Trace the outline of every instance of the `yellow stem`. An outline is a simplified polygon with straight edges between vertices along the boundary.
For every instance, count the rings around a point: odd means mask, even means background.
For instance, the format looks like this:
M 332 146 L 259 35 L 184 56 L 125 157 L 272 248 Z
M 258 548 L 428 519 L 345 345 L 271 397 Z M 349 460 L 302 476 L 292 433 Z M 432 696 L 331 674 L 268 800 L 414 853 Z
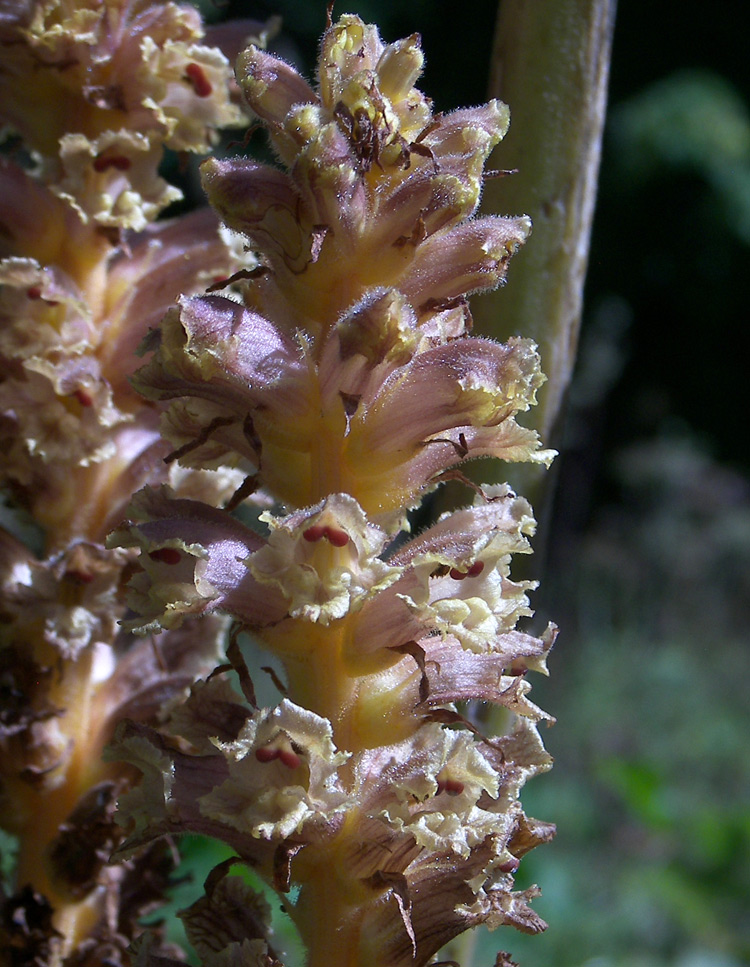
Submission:
M 91 678 L 93 659 L 91 650 L 87 650 L 73 662 L 66 662 L 57 686 L 50 690 L 50 702 L 66 710 L 60 721 L 61 730 L 70 742 L 70 750 L 59 775 L 49 774 L 43 788 L 25 795 L 26 821 L 20 836 L 16 880 L 19 888 L 29 885 L 47 898 L 54 910 L 53 925 L 63 936 L 50 967 L 61 961 L 87 937 L 100 918 L 103 897 L 98 890 L 81 899 L 73 897 L 66 885 L 57 878 L 50 862 L 49 850 L 58 836 L 60 829 L 86 791 L 104 778 L 106 769 L 101 762 L 101 733 L 91 716 L 94 687 Z

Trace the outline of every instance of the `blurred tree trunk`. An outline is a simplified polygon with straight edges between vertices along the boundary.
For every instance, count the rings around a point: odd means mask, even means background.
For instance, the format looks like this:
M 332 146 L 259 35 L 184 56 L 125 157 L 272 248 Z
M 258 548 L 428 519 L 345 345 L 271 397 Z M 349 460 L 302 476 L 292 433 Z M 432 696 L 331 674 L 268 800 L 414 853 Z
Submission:
M 615 0 L 501 0 L 490 77 L 490 96 L 502 98 L 511 108 L 511 129 L 490 160 L 490 168 L 517 169 L 517 173 L 487 182 L 482 207 L 487 212 L 531 215 L 534 234 L 513 261 L 507 286 L 472 302 L 472 310 L 478 331 L 503 340 L 514 334 L 530 336 L 538 343 L 548 381 L 539 393 L 539 403 L 523 421 L 539 430 L 545 446 L 559 446 L 561 413 L 574 366 L 597 183 L 605 109 Z M 539 503 L 544 472 L 540 467 L 511 467 L 513 485 Z
M 486 213 L 530 214 L 534 225 L 531 238 L 513 260 L 506 286 L 472 301 L 472 312 L 478 332 L 503 340 L 515 334 L 536 340 L 548 380 L 539 393 L 539 403 L 523 419 L 524 424 L 537 428 L 546 446 L 559 446 L 563 409 L 575 362 L 599 168 L 616 0 L 500 0 L 488 94 L 506 102 L 511 108 L 511 128 L 490 159 L 489 168 L 517 169 L 517 173 L 488 181 L 481 206 Z M 552 489 L 548 472 L 541 466 L 498 464 L 495 472 L 531 499 L 545 534 L 544 521 Z M 477 967 L 488 962 L 498 943 L 474 930 L 457 939 L 444 953 L 465 967 Z M 544 556 L 537 538 L 534 557 L 525 568 L 514 565 L 514 577 L 526 577 L 525 570 L 537 573 Z M 497 714 L 477 712 L 488 729 L 502 731 L 506 724 Z M 490 467 L 483 465 L 483 479 L 487 481 Z

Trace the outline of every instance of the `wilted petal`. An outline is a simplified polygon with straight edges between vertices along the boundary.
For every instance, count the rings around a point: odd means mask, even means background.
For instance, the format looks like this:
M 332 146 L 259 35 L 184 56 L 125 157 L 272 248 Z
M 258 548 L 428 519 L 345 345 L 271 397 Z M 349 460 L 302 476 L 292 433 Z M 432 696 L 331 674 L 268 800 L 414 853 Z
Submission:
M 271 910 L 263 896 L 254 890 L 239 877 L 225 876 L 211 890 L 210 895 L 202 897 L 179 914 L 191 944 L 200 957 L 203 967 L 282 967 L 281 962 L 272 954 L 266 939 L 271 932 Z

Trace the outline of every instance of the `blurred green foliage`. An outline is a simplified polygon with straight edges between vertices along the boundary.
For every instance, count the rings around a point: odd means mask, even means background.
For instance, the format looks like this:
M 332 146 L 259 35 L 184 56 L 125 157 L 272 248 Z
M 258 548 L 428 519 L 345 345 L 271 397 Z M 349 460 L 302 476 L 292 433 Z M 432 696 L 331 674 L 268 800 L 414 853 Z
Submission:
M 674 173 L 693 173 L 702 179 L 709 190 L 705 203 L 709 211 L 746 244 L 750 244 L 750 112 L 736 90 L 724 77 L 706 70 L 686 70 L 677 72 L 650 86 L 615 110 L 610 127 L 614 150 L 619 155 L 618 167 L 626 178 L 630 191 L 635 191 L 649 179 L 668 171 Z

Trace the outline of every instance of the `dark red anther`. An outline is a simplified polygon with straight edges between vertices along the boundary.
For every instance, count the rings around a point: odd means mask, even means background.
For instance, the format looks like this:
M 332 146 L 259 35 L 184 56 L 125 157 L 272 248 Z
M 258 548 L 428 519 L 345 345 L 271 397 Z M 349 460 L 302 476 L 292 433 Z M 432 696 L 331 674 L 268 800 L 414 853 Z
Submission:
M 195 93 L 199 97 L 207 97 L 211 95 L 212 91 L 212 86 L 205 73 L 202 67 L 196 63 L 192 62 L 186 66 L 185 71 L 186 78 L 192 87 Z
M 295 769 L 299 767 L 301 763 L 300 757 L 291 749 L 282 748 L 278 750 L 278 759 L 284 766 L 290 769 Z
M 255 756 L 258 761 L 265 764 L 276 760 L 279 756 L 279 750 L 271 746 L 259 747 L 255 752 Z
M 313 525 L 305 530 L 302 535 L 305 540 L 312 543 L 319 541 L 324 537 L 327 529 L 320 525 Z
M 341 548 L 346 546 L 349 541 L 349 537 L 347 533 L 339 529 L 331 527 L 325 527 L 325 535 L 330 543 L 335 547 Z
M 464 784 L 456 780 L 451 779 L 443 780 L 437 778 L 437 794 L 441 794 L 443 792 L 451 796 L 457 796 L 464 792 Z
M 458 581 L 461 581 L 468 577 L 475 577 L 482 573 L 484 566 L 483 562 L 477 561 L 470 566 L 466 572 L 462 571 L 457 568 L 452 568 L 449 573 L 451 578 Z
M 332 546 L 341 548 L 346 546 L 349 541 L 349 536 L 345 531 L 326 525 L 313 525 L 302 532 L 302 535 L 305 540 L 312 543 L 316 542 L 325 537 Z
M 149 557 L 155 561 L 169 565 L 175 565 L 181 562 L 182 557 L 181 553 L 178 549 L 170 547 L 165 547 L 149 552 Z
M 273 740 L 271 744 L 258 748 L 255 752 L 256 759 L 261 763 L 266 764 L 277 760 L 286 767 L 292 770 L 298 768 L 301 764 L 301 758 L 292 748 L 285 743 L 279 746 L 275 745 Z
M 72 569 L 74 570 L 67 570 L 64 575 L 65 579 L 76 584 L 88 584 L 94 581 L 94 575 L 88 572 Z
M 518 868 L 520 864 L 519 859 L 515 857 L 511 857 L 509 860 L 499 866 L 498 868 L 501 872 L 506 873 L 510 873 L 515 872 Z
M 103 173 L 110 168 L 114 168 L 119 171 L 126 171 L 130 169 L 132 164 L 131 160 L 124 156 L 106 155 L 99 155 L 94 159 L 93 166 L 94 170 L 99 173 Z
M 77 388 L 73 394 L 82 407 L 89 407 L 93 406 L 94 401 L 92 396 L 85 390 L 81 388 Z
M 28 298 L 32 300 L 39 300 L 42 296 L 42 292 L 41 287 L 33 286 L 28 288 L 26 293 Z

